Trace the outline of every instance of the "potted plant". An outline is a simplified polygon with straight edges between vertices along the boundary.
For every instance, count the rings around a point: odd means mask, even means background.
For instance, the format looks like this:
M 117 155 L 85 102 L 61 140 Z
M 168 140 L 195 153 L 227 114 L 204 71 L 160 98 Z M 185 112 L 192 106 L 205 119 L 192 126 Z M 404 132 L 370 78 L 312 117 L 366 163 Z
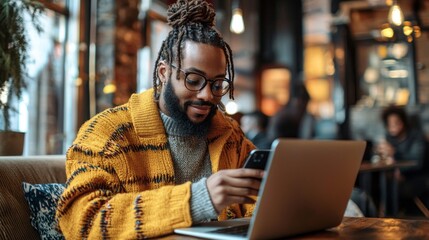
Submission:
M 18 111 L 14 108 L 12 99 L 20 99 L 22 92 L 26 85 L 26 81 L 29 77 L 26 73 L 26 66 L 28 58 L 28 39 L 25 28 L 27 13 L 31 22 L 40 33 L 41 29 L 38 19 L 43 10 L 43 5 L 34 0 L 0 0 L 0 92 L 0 111 L 2 123 L 0 130 L 0 155 L 21 155 L 23 147 L 24 137 L 24 133 L 15 132 L 11 131 L 11 115 L 12 111 Z M 11 140 L 21 139 L 21 143 L 11 143 Z M 6 150 L 8 152 L 1 153 L 2 150 Z M 10 150 L 16 150 L 16 152 Z

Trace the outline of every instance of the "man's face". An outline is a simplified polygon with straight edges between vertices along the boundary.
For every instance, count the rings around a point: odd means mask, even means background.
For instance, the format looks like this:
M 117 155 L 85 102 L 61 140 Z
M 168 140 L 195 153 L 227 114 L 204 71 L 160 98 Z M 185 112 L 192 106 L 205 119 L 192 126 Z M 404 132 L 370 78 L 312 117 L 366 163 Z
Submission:
M 161 63 L 158 71 L 161 80 L 164 84 L 161 94 L 159 108 L 165 113 L 174 119 L 184 123 L 189 126 L 209 125 L 211 119 L 214 115 L 216 111 L 216 105 L 220 102 L 221 98 L 213 95 L 211 91 L 211 86 L 209 82 L 201 91 L 191 91 L 186 88 L 184 82 L 184 73 L 179 70 L 179 79 L 176 78 L 177 68 Z M 195 72 L 200 74 L 209 79 L 220 78 L 225 78 L 226 66 L 225 56 L 222 49 L 205 44 L 197 43 L 190 41 L 186 41 L 183 48 L 183 56 L 181 69 L 186 72 Z M 168 80 L 168 71 L 172 71 L 172 76 Z
M 398 136 L 403 133 L 404 129 L 404 124 L 399 116 L 395 114 L 392 114 L 388 116 L 387 121 L 387 129 L 388 133 L 392 136 Z
M 256 121 L 255 119 L 248 115 L 245 115 L 241 117 L 240 124 L 242 131 L 246 134 L 253 130 L 256 130 L 257 126 Z

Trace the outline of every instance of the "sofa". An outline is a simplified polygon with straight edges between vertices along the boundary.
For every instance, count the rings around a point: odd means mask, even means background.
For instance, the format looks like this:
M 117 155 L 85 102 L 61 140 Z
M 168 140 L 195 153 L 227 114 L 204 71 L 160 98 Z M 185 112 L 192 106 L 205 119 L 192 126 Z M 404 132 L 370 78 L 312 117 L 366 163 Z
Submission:
M 65 168 L 65 155 L 48 155 L 46 156 L 32 156 L 26 157 L 20 156 L 0 157 L 0 240 L 26 240 L 41 239 L 40 234 L 32 225 L 30 221 L 31 214 L 29 204 L 25 198 L 22 183 L 24 182 L 36 184 L 65 183 L 66 179 Z M 349 200 L 349 205 L 344 216 L 363 216 L 353 202 Z M 45 239 L 57 239 L 59 238 L 45 237 Z
M 66 179 L 65 170 L 65 155 L 47 155 L 45 156 L 16 156 L 0 157 L 0 240 L 19 239 L 40 239 L 40 235 L 30 223 L 30 214 L 29 205 L 24 196 L 22 182 L 26 182 L 35 184 L 54 183 L 65 183 Z

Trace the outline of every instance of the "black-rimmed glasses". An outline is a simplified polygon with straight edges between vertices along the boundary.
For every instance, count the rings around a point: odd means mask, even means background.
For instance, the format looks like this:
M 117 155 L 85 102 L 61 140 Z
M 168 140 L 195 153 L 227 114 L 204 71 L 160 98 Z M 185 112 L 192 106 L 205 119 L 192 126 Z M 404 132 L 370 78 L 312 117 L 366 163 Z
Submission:
M 206 86 L 208 81 L 210 84 L 210 88 L 213 95 L 217 97 L 221 97 L 227 93 L 229 91 L 230 87 L 230 80 L 226 78 L 223 78 L 209 79 L 205 76 L 202 74 L 196 72 L 186 71 L 179 69 L 180 71 L 184 73 L 185 79 L 184 84 L 185 86 L 188 90 L 197 92 L 202 90 Z M 173 68 L 177 68 L 176 66 L 172 65 Z

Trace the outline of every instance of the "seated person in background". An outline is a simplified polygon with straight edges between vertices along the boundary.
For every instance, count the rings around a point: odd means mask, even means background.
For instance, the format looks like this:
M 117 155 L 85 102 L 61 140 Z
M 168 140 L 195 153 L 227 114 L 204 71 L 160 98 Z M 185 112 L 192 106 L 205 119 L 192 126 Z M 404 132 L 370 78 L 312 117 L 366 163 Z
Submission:
M 400 197 L 407 198 L 412 198 L 420 194 L 424 187 L 423 184 L 422 178 L 425 174 L 424 165 L 425 143 L 425 138 L 422 132 L 417 129 L 411 128 L 408 117 L 404 109 L 404 108 L 392 106 L 385 109 L 382 113 L 382 119 L 386 129 L 385 139 L 380 142 L 376 147 L 376 151 L 381 157 L 383 159 L 389 162 L 410 160 L 415 161 L 416 166 L 407 168 L 403 168 L 396 172 L 394 177 L 400 181 Z
M 128 103 L 102 112 L 85 123 L 80 129 L 76 139 L 66 154 L 67 186 L 58 203 L 57 218 L 60 228 L 66 239 L 140 239 L 172 233 L 175 228 L 185 227 L 212 219 L 223 219 L 250 216 L 254 206 L 253 196 L 257 195 L 264 171 L 241 168 L 249 152 L 256 147 L 244 135 L 237 122 L 218 110 L 223 95 L 229 93 L 229 98 L 233 97 L 234 70 L 230 48 L 214 27 L 215 12 L 205 0 L 179 0 L 168 8 L 168 23 L 172 28 L 162 45 L 154 69 L 154 88 L 141 93 L 132 95 Z
M 425 145 L 425 138 L 422 132 L 417 129 L 413 129 L 409 124 L 408 117 L 404 109 L 399 107 L 392 106 L 385 109 L 382 113 L 382 120 L 386 129 L 386 133 L 385 137 L 376 147 L 376 152 L 380 154 L 384 159 L 394 161 L 411 160 L 416 162 L 416 166 L 408 169 L 403 169 L 402 174 L 409 172 L 417 171 L 421 169 L 423 165 Z
M 268 118 L 265 114 L 258 110 L 243 115 L 240 120 L 242 129 L 247 138 L 255 144 L 257 148 L 266 149 L 271 149 L 271 141 L 267 140 L 266 129 L 268 122 Z
M 310 96 L 304 84 L 300 83 L 293 87 L 292 91 L 296 93 L 292 97 L 285 106 L 281 107 L 277 113 L 270 118 L 267 128 L 267 137 L 271 142 L 277 138 L 297 138 L 310 139 L 314 137 L 314 128 L 315 120 L 313 116 L 307 112 L 307 105 L 310 100 Z

